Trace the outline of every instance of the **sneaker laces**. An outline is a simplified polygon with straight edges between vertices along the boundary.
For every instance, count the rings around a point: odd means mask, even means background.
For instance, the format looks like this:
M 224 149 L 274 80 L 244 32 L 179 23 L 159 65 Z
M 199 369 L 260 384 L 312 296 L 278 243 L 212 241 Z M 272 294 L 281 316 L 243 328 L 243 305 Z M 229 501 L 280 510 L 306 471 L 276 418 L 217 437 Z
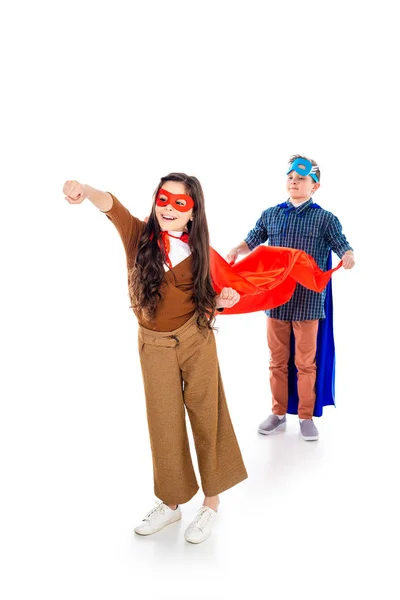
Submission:
M 193 521 L 190 525 L 190 527 L 197 528 L 201 530 L 202 530 L 202 527 L 206 526 L 209 519 L 213 518 L 213 513 L 211 513 L 209 508 L 204 506 L 199 510 L 199 511 L 197 515 Z
M 156 501 L 156 506 L 144 517 L 143 521 L 148 520 L 146 521 L 150 521 L 160 515 L 164 515 L 166 511 L 167 506 L 162 502 L 160 501 Z

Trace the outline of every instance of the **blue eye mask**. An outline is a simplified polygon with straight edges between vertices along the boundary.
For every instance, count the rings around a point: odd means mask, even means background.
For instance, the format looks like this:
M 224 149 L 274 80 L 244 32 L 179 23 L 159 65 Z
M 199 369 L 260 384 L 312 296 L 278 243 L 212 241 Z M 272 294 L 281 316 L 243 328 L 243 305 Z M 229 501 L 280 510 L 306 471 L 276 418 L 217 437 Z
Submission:
M 314 181 L 318 183 L 318 177 L 315 172 L 320 168 L 318 166 L 314 166 L 311 162 L 306 159 L 302 158 L 298 158 L 293 161 L 288 170 L 287 174 L 294 170 L 300 175 L 305 176 L 310 175 Z

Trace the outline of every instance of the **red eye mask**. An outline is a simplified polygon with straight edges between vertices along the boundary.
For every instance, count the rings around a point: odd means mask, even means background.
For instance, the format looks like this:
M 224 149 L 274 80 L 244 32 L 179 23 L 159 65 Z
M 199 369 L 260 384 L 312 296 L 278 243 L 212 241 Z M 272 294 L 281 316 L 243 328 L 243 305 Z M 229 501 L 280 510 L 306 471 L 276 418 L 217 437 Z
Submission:
M 173 194 L 161 188 L 158 193 L 156 199 L 156 206 L 166 206 L 169 204 L 174 208 L 180 212 L 186 212 L 194 207 L 194 202 L 192 198 L 188 195 L 182 194 Z

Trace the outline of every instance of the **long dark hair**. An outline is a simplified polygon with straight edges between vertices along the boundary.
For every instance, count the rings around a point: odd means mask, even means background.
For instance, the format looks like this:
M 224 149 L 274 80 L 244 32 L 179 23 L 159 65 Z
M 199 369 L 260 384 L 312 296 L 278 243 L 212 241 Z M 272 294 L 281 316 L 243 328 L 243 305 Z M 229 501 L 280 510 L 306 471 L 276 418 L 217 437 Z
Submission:
M 205 212 L 203 191 L 199 180 L 195 177 L 180 173 L 171 173 L 161 179 L 154 194 L 155 199 L 159 191 L 167 181 L 182 182 L 186 189 L 186 193 L 194 199 L 193 221 L 189 220 L 187 226 L 189 234 L 189 246 L 191 251 L 193 268 L 193 293 L 192 298 L 199 315 L 197 321 L 199 327 L 212 329 L 215 318 L 216 302 L 216 293 L 213 289 L 210 272 L 209 243 L 209 232 Z M 162 243 L 160 248 L 161 230 L 156 215 L 154 201 L 151 213 L 140 240 L 135 263 L 129 274 L 129 291 L 133 309 L 150 322 L 154 320 L 157 306 L 162 296 L 162 288 L 165 272 L 163 264 L 165 263 L 165 253 Z

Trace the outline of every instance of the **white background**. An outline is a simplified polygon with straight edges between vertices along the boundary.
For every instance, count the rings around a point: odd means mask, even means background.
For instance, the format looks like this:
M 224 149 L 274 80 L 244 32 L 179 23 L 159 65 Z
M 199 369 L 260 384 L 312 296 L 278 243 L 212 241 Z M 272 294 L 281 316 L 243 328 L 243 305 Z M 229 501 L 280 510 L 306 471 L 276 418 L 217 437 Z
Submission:
M 44 2 L 14 2 L 0 11 L 1 82 L 1 299 L 0 530 L 1 597 L 5 600 L 39 597 L 43 599 L 223 598 L 274 594 L 276 598 L 357 597 L 378 593 L 385 599 L 398 598 L 398 578 L 394 566 L 399 530 L 394 482 L 398 468 L 399 395 L 395 385 L 398 368 L 395 335 L 398 331 L 397 284 L 399 95 L 397 91 L 399 46 L 395 2 L 276 2 L 238 1 Z M 149 539 L 133 535 L 133 527 L 153 505 L 152 474 L 140 370 L 136 350 L 136 322 L 129 308 L 123 247 L 111 223 L 89 204 L 68 206 L 61 192 L 65 179 L 75 179 L 112 192 L 140 219 L 147 215 L 158 179 L 172 170 L 196 174 L 204 187 L 212 244 L 222 255 L 244 238 L 264 208 L 285 200 L 285 169 L 290 154 L 301 153 L 317 159 L 323 176 L 315 200 L 338 216 L 356 253 L 356 269 L 334 274 L 337 363 L 337 409 L 329 408 L 317 422 L 322 438 L 314 445 L 299 439 L 297 420 L 291 417 L 286 434 L 267 438 L 257 435 L 257 426 L 270 412 L 264 314 L 219 317 L 217 341 L 229 406 L 250 479 L 222 495 L 219 522 L 212 537 L 199 547 L 185 544 L 182 533 L 203 500 L 200 494 L 183 508 L 184 520 Z

